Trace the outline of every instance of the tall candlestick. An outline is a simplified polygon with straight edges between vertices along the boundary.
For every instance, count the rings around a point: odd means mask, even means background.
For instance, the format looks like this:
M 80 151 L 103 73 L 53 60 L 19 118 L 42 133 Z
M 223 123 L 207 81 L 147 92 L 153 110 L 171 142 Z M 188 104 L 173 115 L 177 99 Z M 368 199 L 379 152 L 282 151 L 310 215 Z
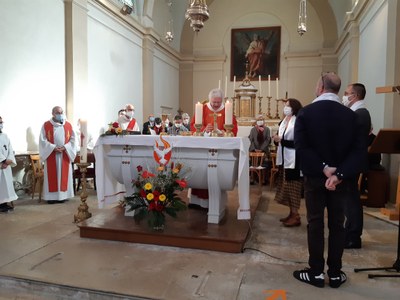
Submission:
M 233 87 L 233 97 L 235 97 L 235 90 L 236 80 L 236 76 L 234 76 Z
M 279 99 L 279 80 L 280 79 L 276 78 L 276 99 Z
M 259 96 L 262 97 L 262 92 L 261 81 L 262 83 L 261 79 L 261 75 L 259 75 Z
M 195 106 L 195 124 L 202 124 L 203 114 L 203 106 L 199 101 Z
M 224 88 L 225 97 L 229 96 L 226 94 L 228 93 L 227 90 L 227 75 L 225 78 L 225 90 Z
M 218 85 L 218 89 L 221 89 L 221 80 L 219 80 Z
M 88 135 L 87 124 L 87 120 L 81 119 L 79 120 L 80 126 L 80 162 L 82 163 L 86 163 L 87 161 L 87 147 Z
M 232 103 L 228 100 L 225 104 L 225 125 L 229 125 L 233 124 L 233 108 Z
M 271 97 L 271 77 L 272 76 L 268 75 L 268 97 Z

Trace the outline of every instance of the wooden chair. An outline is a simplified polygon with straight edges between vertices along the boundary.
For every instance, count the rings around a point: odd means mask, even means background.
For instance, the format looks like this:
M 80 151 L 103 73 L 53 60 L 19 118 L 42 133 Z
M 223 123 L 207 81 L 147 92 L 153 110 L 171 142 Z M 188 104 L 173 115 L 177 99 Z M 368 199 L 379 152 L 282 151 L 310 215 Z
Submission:
M 31 164 L 32 168 L 32 199 L 33 199 L 37 184 L 39 183 L 39 203 L 41 202 L 42 190 L 43 189 L 44 173 L 43 166 L 40 161 L 40 156 L 38 155 L 30 155 Z
M 76 193 L 79 189 L 81 182 L 82 174 L 79 168 L 74 166 L 76 165 L 75 164 L 80 162 L 80 157 L 78 154 L 72 164 L 73 174 L 73 184 L 74 192 Z M 86 179 L 94 179 L 94 188 L 96 191 L 96 185 L 95 164 L 95 157 L 93 153 L 87 153 L 87 162 L 92 164 L 87 168 L 86 177 L 85 175 Z
M 250 152 L 249 154 L 250 160 L 250 164 L 249 169 L 252 182 L 254 179 L 254 174 L 256 174 L 258 179 L 259 184 L 261 187 L 264 181 L 264 178 L 266 167 L 263 166 L 264 159 L 265 157 L 265 153 L 263 152 Z
M 273 187 L 274 182 L 275 178 L 279 171 L 279 169 L 276 165 L 276 154 L 275 152 L 271 152 L 270 155 L 271 162 L 270 177 L 269 181 L 270 185 L 270 189 L 274 188 Z

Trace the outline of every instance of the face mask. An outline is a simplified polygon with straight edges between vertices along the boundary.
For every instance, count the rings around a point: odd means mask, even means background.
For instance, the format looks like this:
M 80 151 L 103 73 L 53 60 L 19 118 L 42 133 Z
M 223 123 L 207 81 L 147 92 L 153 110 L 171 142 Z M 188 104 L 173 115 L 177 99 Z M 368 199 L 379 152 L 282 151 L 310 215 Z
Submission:
M 134 111 L 127 111 L 126 113 L 126 117 L 127 116 L 130 118 L 132 118 L 134 114 Z
M 181 126 L 181 123 L 175 123 L 175 127 L 178 128 L 182 127 Z
M 283 110 L 283 112 L 285 116 L 289 116 L 292 115 L 292 108 L 288 106 L 285 106 Z
M 0 130 L 1 132 L 3 128 L 3 124 L 1 122 L 0 126 Z
M 189 119 L 184 119 L 183 122 L 183 124 L 187 125 L 188 123 L 189 125 Z
M 264 125 L 264 121 L 260 120 L 255 123 L 259 126 L 263 126 Z
M 65 118 L 64 114 L 56 114 L 55 117 L 56 121 L 61 122 L 59 123 L 64 123 L 65 119 Z
M 162 127 L 161 126 L 161 124 L 156 124 L 155 126 L 158 128 Z
M 150 117 L 149 120 L 149 121 L 153 123 L 155 120 L 155 118 L 154 117 Z
M 349 96 L 343 96 L 342 99 L 342 104 L 347 107 L 349 107 L 350 103 Z

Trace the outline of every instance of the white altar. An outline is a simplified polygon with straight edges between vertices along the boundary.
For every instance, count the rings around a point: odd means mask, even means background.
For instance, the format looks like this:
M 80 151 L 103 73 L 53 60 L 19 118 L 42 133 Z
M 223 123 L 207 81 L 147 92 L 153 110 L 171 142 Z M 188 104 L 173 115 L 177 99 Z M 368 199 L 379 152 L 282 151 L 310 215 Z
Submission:
M 176 163 L 180 162 L 184 164 L 184 168 L 189 169 L 187 175 L 188 187 L 209 189 L 209 201 L 208 222 L 218 224 L 224 215 L 227 198 L 226 191 L 233 190 L 238 181 L 239 206 L 237 213 L 239 219 L 250 219 L 249 186 L 249 170 L 248 157 L 249 141 L 247 137 L 235 137 L 229 138 L 182 136 L 162 136 L 172 147 L 172 161 Z M 102 208 L 117 201 L 122 200 L 125 195 L 129 195 L 133 193 L 132 179 L 137 178 L 137 166 L 141 165 L 145 168 L 154 168 L 156 163 L 153 158 L 153 148 L 156 140 L 160 143 L 159 136 L 145 135 L 135 135 L 131 136 L 107 136 L 99 138 L 94 149 L 96 160 L 96 182 L 99 207 Z

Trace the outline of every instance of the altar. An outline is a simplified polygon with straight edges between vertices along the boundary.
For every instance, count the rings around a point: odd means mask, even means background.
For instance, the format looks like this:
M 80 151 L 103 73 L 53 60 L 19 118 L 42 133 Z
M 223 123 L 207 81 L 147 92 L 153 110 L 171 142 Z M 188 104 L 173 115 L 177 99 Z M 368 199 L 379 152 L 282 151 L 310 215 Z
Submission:
M 227 191 L 233 190 L 238 183 L 238 199 L 237 218 L 246 220 L 250 218 L 249 183 L 249 170 L 248 157 L 249 141 L 247 137 L 205 137 L 183 136 L 162 136 L 172 147 L 171 161 L 183 164 L 187 171 L 188 187 L 208 189 L 209 193 L 208 223 L 218 224 L 224 215 L 227 198 Z M 153 157 L 153 148 L 157 140 L 160 144 L 159 136 L 144 135 L 108 136 L 99 138 L 93 151 L 96 158 L 96 180 L 98 203 L 100 208 L 114 203 L 133 193 L 132 179 L 137 178 L 137 165 L 150 169 L 156 167 Z

